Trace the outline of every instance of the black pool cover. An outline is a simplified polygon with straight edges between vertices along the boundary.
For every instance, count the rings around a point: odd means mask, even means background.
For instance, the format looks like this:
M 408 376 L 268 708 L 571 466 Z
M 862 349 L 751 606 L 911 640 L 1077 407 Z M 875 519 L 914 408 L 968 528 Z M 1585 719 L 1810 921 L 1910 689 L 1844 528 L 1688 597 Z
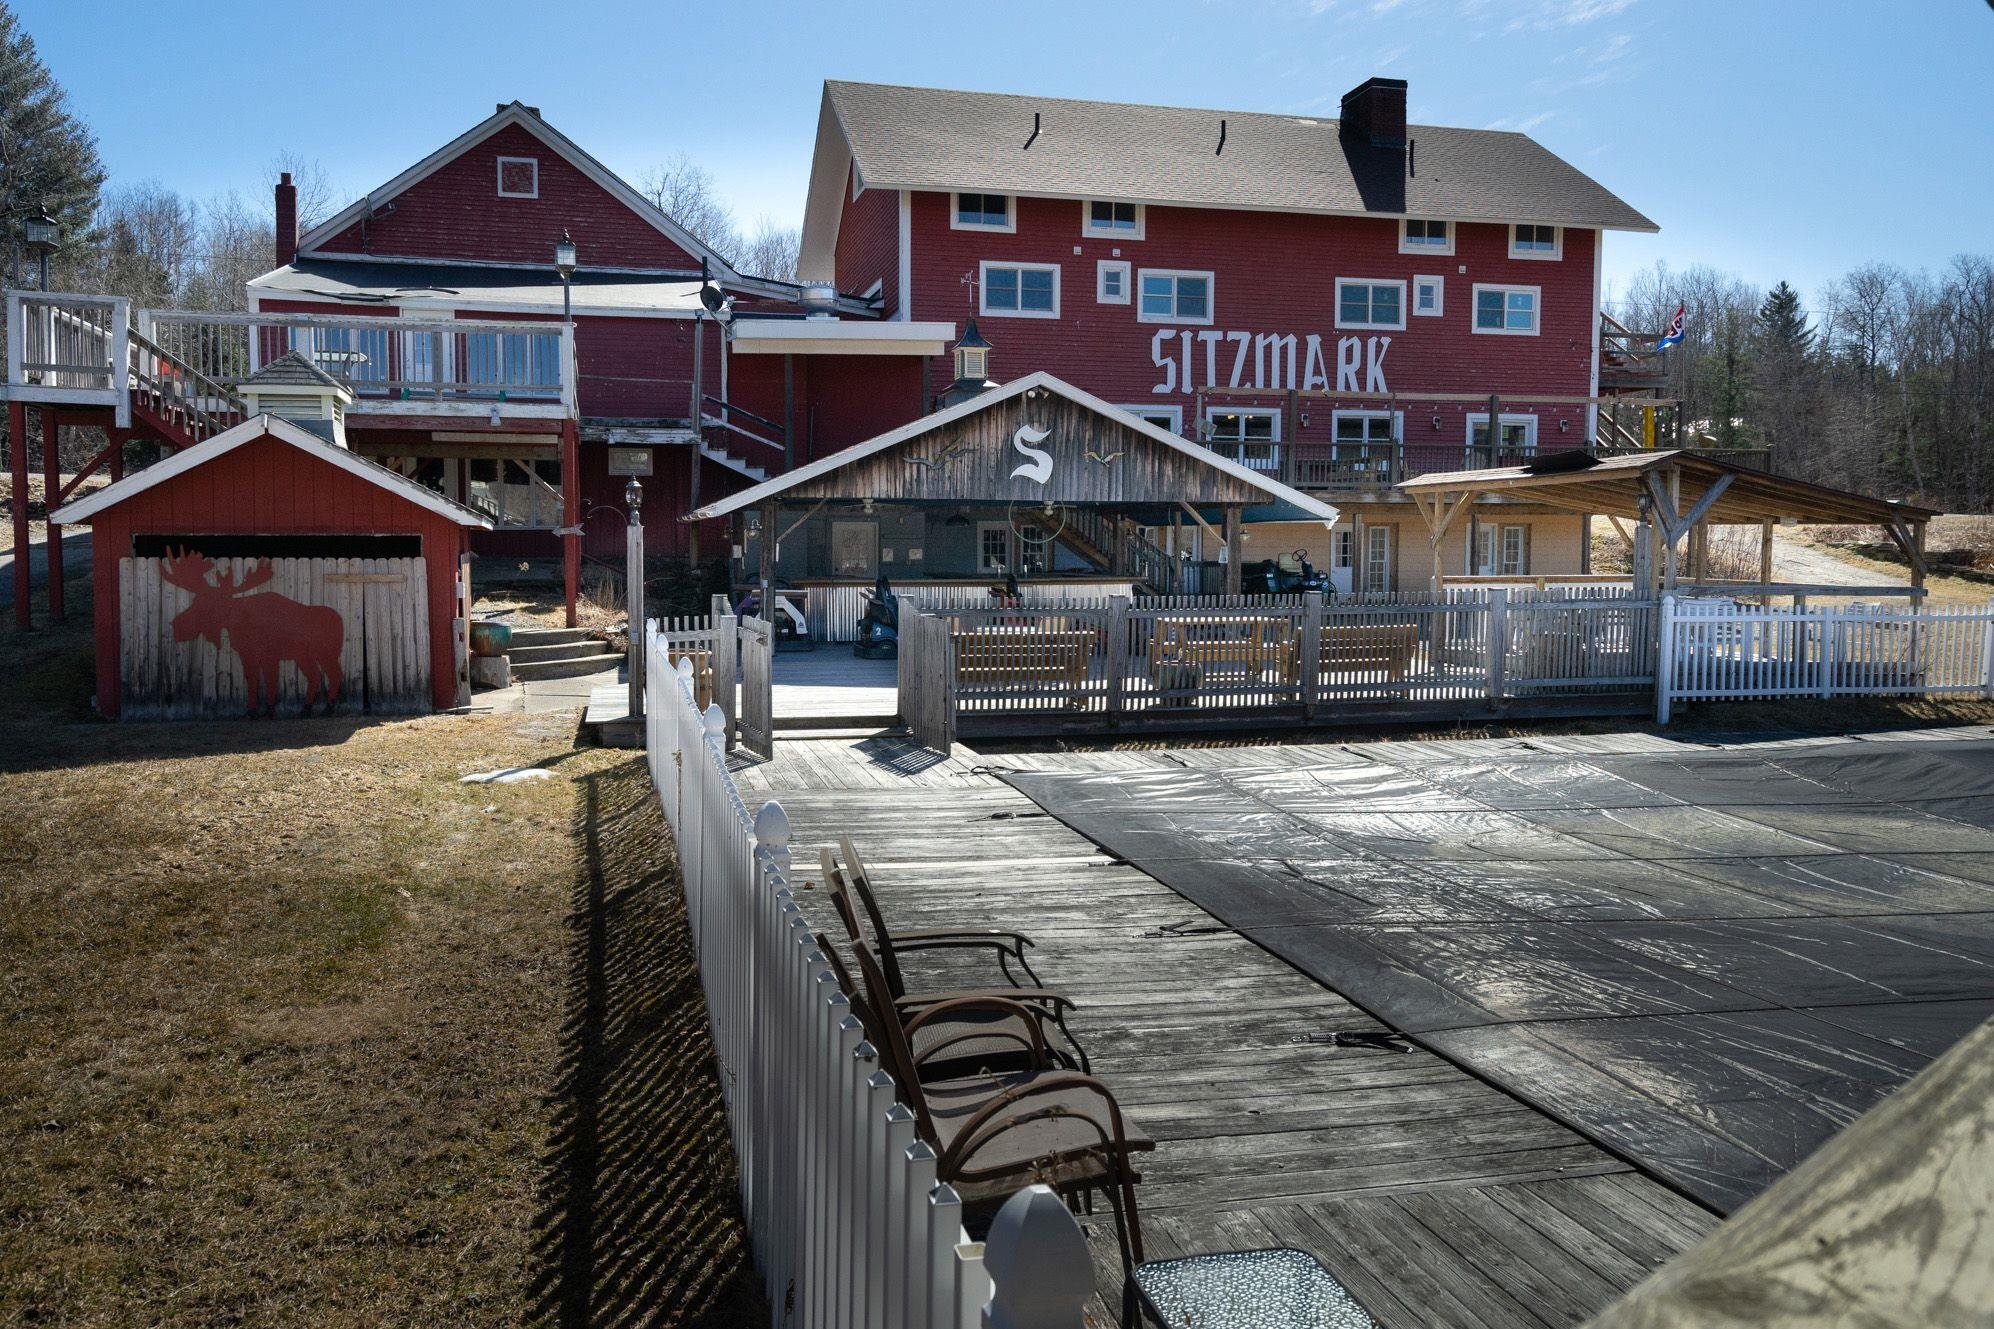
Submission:
M 1008 772 L 1004 778 L 1057 818 L 1387 1022 L 1726 1213 L 1751 1197 L 1994 1012 L 1994 741 L 1932 741 L 1581 757 L 1527 752 L 1490 760 L 1370 760 L 1300 769 Z

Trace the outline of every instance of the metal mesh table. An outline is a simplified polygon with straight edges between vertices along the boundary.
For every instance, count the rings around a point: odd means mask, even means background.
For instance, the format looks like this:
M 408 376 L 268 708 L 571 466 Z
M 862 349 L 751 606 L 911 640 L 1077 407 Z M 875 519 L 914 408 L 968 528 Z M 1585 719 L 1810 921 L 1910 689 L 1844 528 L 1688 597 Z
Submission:
M 1167 1329 L 1376 1329 L 1375 1321 L 1334 1276 L 1307 1252 L 1284 1248 L 1208 1254 L 1147 1263 L 1136 1267 L 1131 1276 L 1145 1313 Z

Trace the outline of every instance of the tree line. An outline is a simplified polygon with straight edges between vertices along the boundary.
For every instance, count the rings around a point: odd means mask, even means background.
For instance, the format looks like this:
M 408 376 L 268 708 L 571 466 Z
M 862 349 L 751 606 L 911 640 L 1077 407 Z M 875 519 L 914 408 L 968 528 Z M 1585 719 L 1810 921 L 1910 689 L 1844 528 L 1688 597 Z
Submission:
M 1966 253 L 1936 273 L 1908 271 L 1886 263 L 1865 263 L 1826 285 L 1810 306 L 1783 280 L 1768 291 L 1706 266 L 1673 269 L 1661 263 L 1639 275 L 1611 312 L 1631 329 L 1661 329 L 1680 305 L 1686 309 L 1685 337 L 1666 357 L 1668 381 L 1662 395 L 1677 398 L 1691 426 L 1726 448 L 1771 448 L 1774 470 L 1797 478 L 1953 511 L 1986 512 L 1994 507 L 1994 259 Z

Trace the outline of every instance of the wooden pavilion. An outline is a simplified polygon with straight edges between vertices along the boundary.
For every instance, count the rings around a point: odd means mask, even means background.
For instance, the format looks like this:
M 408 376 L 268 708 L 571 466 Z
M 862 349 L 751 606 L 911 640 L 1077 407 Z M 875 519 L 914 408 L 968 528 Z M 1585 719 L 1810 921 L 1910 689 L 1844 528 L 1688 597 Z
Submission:
M 1914 599 L 1923 595 L 1925 527 L 1936 511 L 1774 475 L 1694 452 L 1659 450 L 1602 458 L 1583 452 L 1562 453 L 1507 467 L 1428 474 L 1398 484 L 1420 511 L 1436 553 L 1444 536 L 1466 515 L 1471 523 L 1478 520 L 1476 503 L 1483 498 L 1515 499 L 1607 518 L 1632 551 L 1634 585 L 1649 594 L 1691 592 L 1708 584 L 1708 530 L 1711 525 L 1757 525 L 1761 531 L 1759 577 L 1749 590 L 1756 595 L 1847 593 L 1849 588 L 1773 583 L 1773 529 L 1780 524 L 1878 525 L 1903 554 L 1910 569 L 1908 592 Z M 1901 588 L 1860 588 L 1866 593 L 1907 594 Z M 1736 593 L 1738 583 L 1724 583 L 1725 593 Z

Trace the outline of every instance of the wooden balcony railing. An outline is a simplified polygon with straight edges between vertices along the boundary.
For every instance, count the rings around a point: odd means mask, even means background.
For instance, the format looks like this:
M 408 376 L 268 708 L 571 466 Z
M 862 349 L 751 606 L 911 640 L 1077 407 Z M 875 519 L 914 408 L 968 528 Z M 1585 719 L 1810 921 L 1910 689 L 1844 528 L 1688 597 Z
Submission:
M 87 401 L 115 390 L 114 366 L 122 362 L 123 343 L 128 325 L 129 302 L 121 297 L 11 291 L 6 292 L 8 385 L 34 389 L 34 399 L 52 402 Z
M 1632 331 L 1604 311 L 1600 312 L 1600 377 L 1603 385 L 1652 386 L 1660 383 L 1665 376 L 1665 353 L 1658 348 L 1662 333 Z

